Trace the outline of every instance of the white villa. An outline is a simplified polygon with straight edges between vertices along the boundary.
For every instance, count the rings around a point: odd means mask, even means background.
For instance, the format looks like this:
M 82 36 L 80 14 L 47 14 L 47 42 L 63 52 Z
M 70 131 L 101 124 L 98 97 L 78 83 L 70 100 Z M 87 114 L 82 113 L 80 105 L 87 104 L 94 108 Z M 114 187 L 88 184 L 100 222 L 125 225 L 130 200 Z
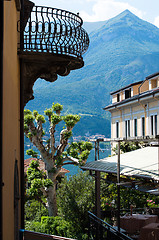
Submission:
M 112 97 L 112 103 L 108 106 L 103 109 L 110 111 L 111 115 L 111 138 L 117 138 L 142 137 L 149 136 L 156 137 L 156 135 L 159 135 L 159 72 L 149 76 L 143 81 L 138 82 L 130 84 L 118 90 L 111 93 Z

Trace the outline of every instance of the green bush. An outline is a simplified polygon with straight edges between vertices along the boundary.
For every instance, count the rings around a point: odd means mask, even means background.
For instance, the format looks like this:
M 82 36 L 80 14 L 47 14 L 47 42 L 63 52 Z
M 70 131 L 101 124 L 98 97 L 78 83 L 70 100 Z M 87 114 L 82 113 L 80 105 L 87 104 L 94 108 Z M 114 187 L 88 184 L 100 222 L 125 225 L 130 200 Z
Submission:
M 25 219 L 27 222 L 36 221 L 34 222 L 39 221 L 41 221 L 41 217 L 43 216 L 47 216 L 48 215 L 48 211 L 42 204 L 37 201 L 33 200 L 30 200 L 25 203 Z
M 95 188 L 93 179 L 85 172 L 79 172 L 78 174 L 73 176 L 69 178 L 69 181 L 67 178 L 63 179 L 57 192 L 58 207 L 59 211 L 59 215 L 65 219 L 67 221 L 71 222 L 77 239 L 85 239 L 84 236 L 87 233 L 89 221 L 88 218 L 88 211 L 93 211 L 95 199 L 94 198 L 94 190 Z
M 57 217 L 52 217 L 44 216 L 41 218 L 41 222 L 32 221 L 32 222 L 27 221 L 26 224 L 26 229 L 32 231 L 39 232 L 51 235 L 54 235 L 66 237 L 74 237 L 73 231 L 72 224 L 66 221 L 60 217 L 56 216 Z

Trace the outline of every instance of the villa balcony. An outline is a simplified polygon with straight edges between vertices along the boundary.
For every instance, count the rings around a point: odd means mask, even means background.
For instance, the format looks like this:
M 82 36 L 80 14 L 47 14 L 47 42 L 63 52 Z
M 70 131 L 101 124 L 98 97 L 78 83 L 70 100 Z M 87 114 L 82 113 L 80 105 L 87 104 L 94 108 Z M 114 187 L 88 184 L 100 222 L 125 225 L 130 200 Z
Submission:
M 71 70 L 79 69 L 84 66 L 84 62 L 82 56 L 87 50 L 89 45 L 89 38 L 87 33 L 82 27 L 83 22 L 80 16 L 64 10 L 54 8 L 39 6 L 35 6 L 31 1 L 25 1 L 23 16 L 22 20 L 18 22 L 18 32 L 20 32 L 20 36 L 21 40 L 18 46 L 18 53 L 21 60 L 22 58 L 23 73 L 24 105 L 31 99 L 33 99 L 33 94 L 32 87 L 37 78 L 41 78 L 51 82 L 57 80 L 58 75 L 65 76 L 69 74 Z

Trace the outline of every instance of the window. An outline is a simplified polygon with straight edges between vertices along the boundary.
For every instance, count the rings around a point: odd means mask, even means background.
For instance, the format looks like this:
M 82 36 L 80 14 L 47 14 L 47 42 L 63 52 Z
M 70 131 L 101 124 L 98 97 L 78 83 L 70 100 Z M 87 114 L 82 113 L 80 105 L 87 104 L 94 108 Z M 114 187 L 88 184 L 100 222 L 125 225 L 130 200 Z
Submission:
M 116 138 L 119 138 L 119 122 L 116 122 Z
M 145 117 L 142 117 L 142 136 L 145 136 Z
M 157 115 L 154 116 L 155 128 L 155 137 L 157 134 Z
M 125 91 L 125 99 L 127 99 L 131 97 L 131 88 L 126 90 Z
M 157 87 L 157 79 L 153 79 L 152 81 L 151 79 L 151 87 L 152 89 Z
M 153 116 L 151 116 L 151 135 L 153 135 L 154 131 Z
M 136 138 L 137 134 L 137 119 L 134 119 L 134 135 Z
M 126 120 L 125 123 L 125 135 L 126 139 L 128 137 L 130 137 L 130 120 Z
M 120 94 L 117 94 L 117 102 L 120 102 Z
M 157 115 L 152 115 L 151 118 L 151 135 L 155 135 L 156 137 L 157 133 Z

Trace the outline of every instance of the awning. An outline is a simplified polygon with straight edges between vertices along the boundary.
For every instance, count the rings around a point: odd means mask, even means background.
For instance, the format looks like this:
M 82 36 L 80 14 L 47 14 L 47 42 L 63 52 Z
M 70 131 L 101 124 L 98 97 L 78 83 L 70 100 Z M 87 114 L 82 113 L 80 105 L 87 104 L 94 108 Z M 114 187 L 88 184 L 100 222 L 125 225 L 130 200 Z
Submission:
M 159 164 L 158 147 L 146 147 L 130 152 L 124 153 L 120 155 L 120 174 L 122 175 L 136 177 L 148 178 L 150 179 L 159 180 Z M 117 160 L 118 156 L 116 154 L 115 156 L 109 157 L 95 161 L 89 162 L 85 164 L 82 168 L 84 170 L 91 170 L 109 173 L 113 173 L 117 174 Z

